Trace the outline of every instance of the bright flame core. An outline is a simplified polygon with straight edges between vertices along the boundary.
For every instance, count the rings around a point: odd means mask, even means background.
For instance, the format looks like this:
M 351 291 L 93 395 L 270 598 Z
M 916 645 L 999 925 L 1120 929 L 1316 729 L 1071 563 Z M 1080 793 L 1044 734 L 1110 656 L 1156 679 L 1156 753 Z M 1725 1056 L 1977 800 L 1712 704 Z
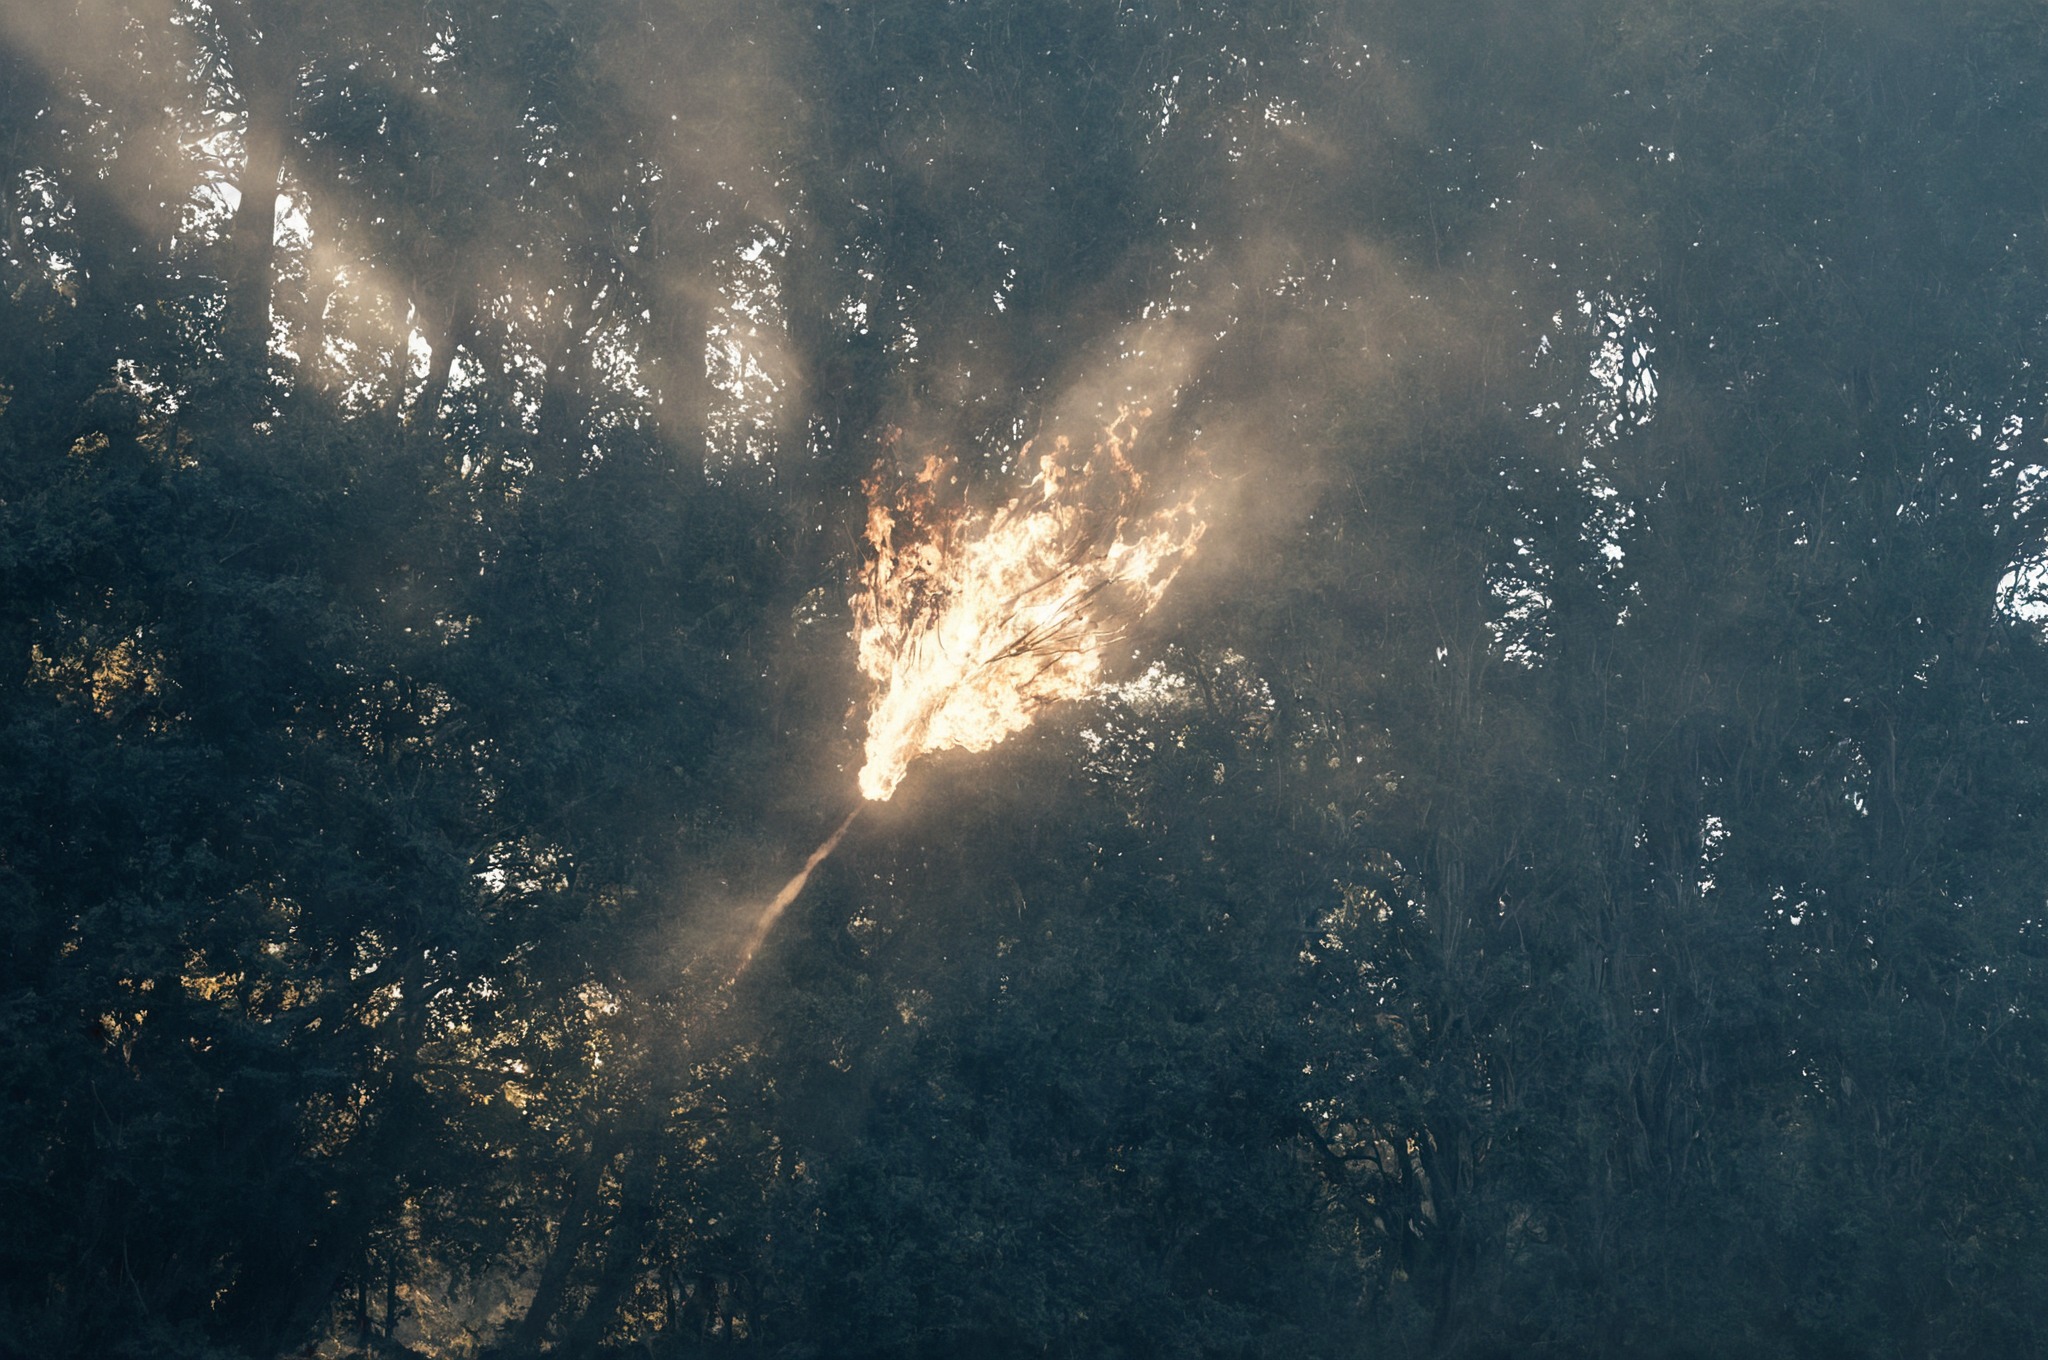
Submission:
M 1156 606 L 1204 533 L 1191 496 L 1175 505 L 1139 513 L 1143 479 L 1128 454 L 1148 411 L 1122 411 L 1085 454 L 1061 436 L 1038 461 L 1038 473 L 1025 493 L 993 513 L 938 508 L 951 464 L 933 456 L 911 483 L 890 493 L 879 475 L 866 484 L 870 505 L 866 538 L 872 552 L 852 601 L 861 669 L 876 685 L 859 785 L 868 800 L 889 799 L 917 755 L 943 749 L 986 750 L 1024 727 L 1055 701 L 1086 696 L 1099 684 L 1104 650 L 1122 636 L 1122 625 Z

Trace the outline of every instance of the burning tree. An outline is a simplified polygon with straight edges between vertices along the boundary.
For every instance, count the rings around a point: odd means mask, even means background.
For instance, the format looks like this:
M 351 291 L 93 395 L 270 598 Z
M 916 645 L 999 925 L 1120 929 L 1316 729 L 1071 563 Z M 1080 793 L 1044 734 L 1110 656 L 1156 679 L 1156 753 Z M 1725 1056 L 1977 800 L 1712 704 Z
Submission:
M 1156 606 L 1200 540 L 1204 528 L 1191 495 L 1168 506 L 1144 509 L 1144 479 L 1129 455 L 1146 412 L 1122 410 L 1087 450 L 1061 435 L 1037 460 L 1037 471 L 1027 490 L 991 514 L 946 505 L 953 465 L 934 455 L 908 483 L 891 491 L 881 474 L 869 481 L 868 557 L 853 604 L 861 670 L 875 683 L 859 789 L 869 801 L 889 799 L 917 755 L 943 749 L 985 750 L 1024 728 L 1050 704 L 1090 694 L 1101 679 L 1105 649 L 1121 638 L 1128 623 Z
M 1106 649 L 1124 636 L 1127 624 L 1156 606 L 1199 542 L 1205 527 L 1191 494 L 1171 504 L 1145 509 L 1145 479 L 1129 455 L 1149 410 L 1122 410 L 1085 451 L 1062 435 L 1036 461 L 1037 471 L 1025 491 L 992 513 L 960 505 L 952 461 L 929 456 L 915 476 L 897 485 L 880 470 L 864 484 L 870 505 L 865 536 L 869 549 L 852 602 L 860 668 L 875 685 L 859 787 L 866 801 L 887 801 L 919 754 L 946 749 L 986 750 L 1024 728 L 1052 703 L 1087 696 L 1100 683 Z M 858 804 L 758 916 L 740 955 L 743 970 L 816 867 L 838 847 L 864 804 Z M 1026 443 L 1019 460 L 1030 465 L 1033 445 Z

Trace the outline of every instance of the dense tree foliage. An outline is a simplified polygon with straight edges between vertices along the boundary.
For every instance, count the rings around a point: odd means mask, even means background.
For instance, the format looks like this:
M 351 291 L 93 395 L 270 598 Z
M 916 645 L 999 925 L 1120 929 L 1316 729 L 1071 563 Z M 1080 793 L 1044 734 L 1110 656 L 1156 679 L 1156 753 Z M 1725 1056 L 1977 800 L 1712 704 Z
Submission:
M 1960 1356 L 2032 1354 L 2048 1327 L 2048 646 L 2048 413 L 2034 362 L 2048 319 L 2048 14 L 2024 0 L 1447 0 L 609 0 L 344 0 L 0 0 L 0 1356 L 560 1355 L 983 1356 Z M 1088 428 L 1124 403 L 1152 407 L 1139 455 L 1154 484 L 1197 494 L 1211 525 L 1195 563 L 1119 655 L 1117 683 L 988 754 L 933 756 L 867 817 L 735 983 L 743 921 L 853 802 L 864 694 L 847 635 L 864 477 L 950 449 L 973 497 L 1016 487 L 1026 438 Z

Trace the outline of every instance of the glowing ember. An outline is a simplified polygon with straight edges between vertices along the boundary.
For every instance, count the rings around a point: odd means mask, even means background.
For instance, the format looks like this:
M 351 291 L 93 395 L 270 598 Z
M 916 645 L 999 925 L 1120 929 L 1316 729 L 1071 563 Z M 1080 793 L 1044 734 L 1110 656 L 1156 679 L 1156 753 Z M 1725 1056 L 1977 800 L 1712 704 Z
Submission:
M 887 800 L 917 755 L 946 748 L 985 750 L 1026 727 L 1047 705 L 1090 694 L 1100 682 L 1104 650 L 1122 636 L 1122 625 L 1155 607 L 1203 534 L 1192 501 L 1140 513 L 1143 482 L 1128 453 L 1146 411 L 1124 412 L 1085 453 L 1061 437 L 1040 459 L 1030 490 L 994 513 L 942 513 L 937 506 L 950 465 L 933 457 L 909 486 L 889 496 L 878 478 L 870 482 L 867 540 L 872 552 L 853 602 L 861 668 L 876 684 L 859 784 L 866 799 Z

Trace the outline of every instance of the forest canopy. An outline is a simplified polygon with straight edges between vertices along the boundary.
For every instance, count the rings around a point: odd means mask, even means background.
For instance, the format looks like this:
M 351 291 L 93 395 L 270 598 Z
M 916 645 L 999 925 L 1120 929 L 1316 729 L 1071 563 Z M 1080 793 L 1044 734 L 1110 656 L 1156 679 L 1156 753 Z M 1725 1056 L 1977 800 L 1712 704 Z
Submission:
M 2036 1354 L 2048 1329 L 2048 408 L 2033 358 L 2048 321 L 2048 10 L 2030 0 L 491 0 L 0 0 L 0 1357 L 1274 1357 L 1953 1357 Z M 1203 520 L 1073 691 L 988 741 L 922 755 L 879 802 L 856 785 L 875 687 L 855 641 L 876 491 L 940 477 L 962 517 L 1014 503 L 1054 445 L 1121 431 L 1119 483 Z M 846 835 L 742 965 L 754 916 L 835 825 Z

